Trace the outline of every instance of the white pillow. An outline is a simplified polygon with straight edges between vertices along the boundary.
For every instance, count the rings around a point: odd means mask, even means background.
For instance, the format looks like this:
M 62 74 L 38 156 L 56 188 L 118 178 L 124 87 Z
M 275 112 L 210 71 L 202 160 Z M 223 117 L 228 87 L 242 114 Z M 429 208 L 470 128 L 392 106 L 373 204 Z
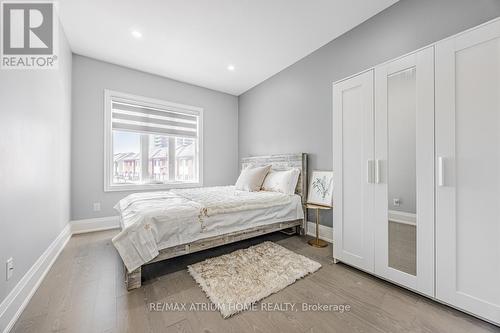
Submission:
M 256 191 L 260 191 L 263 182 L 266 175 L 269 171 L 271 166 L 267 165 L 268 166 L 257 167 L 249 166 L 241 171 L 241 173 L 234 187 L 238 190 L 249 191 L 251 192 Z
M 270 170 L 263 182 L 262 189 L 266 191 L 281 192 L 290 195 L 294 194 L 298 179 L 300 174 L 300 170 L 296 168 L 282 171 L 274 170 Z

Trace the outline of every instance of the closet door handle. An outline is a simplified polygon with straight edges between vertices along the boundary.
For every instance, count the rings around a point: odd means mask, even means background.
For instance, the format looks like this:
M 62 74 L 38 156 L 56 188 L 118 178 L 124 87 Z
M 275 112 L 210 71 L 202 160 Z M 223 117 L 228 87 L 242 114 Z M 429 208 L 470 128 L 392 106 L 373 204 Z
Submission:
M 367 160 L 367 183 L 373 183 L 373 160 Z
M 380 160 L 376 159 L 378 160 L 375 160 L 375 182 L 376 184 L 380 184 L 381 179 L 380 174 Z
M 439 187 L 443 187 L 444 185 L 444 159 L 442 156 L 438 156 L 438 161 L 437 159 L 438 165 L 437 167 L 438 171 L 438 175 L 437 184 Z

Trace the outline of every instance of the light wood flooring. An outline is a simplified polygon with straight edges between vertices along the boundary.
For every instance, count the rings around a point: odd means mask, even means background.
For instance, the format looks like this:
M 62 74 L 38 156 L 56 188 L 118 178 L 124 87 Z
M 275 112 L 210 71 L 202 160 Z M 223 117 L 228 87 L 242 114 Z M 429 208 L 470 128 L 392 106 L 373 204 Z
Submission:
M 332 263 L 332 248 L 317 249 L 308 246 L 305 238 L 277 233 L 158 263 L 144 269 L 145 282 L 142 288 L 129 292 L 124 289 L 123 269 L 118 255 L 110 240 L 117 231 L 107 231 L 74 236 L 63 251 L 14 327 L 13 332 L 288 332 L 468 332 L 500 332 L 500 328 L 344 265 Z M 203 292 L 187 272 L 185 265 L 258 243 L 265 240 L 272 240 L 291 250 L 320 262 L 323 266 L 320 270 L 265 299 L 265 302 L 279 302 L 339 304 L 349 304 L 352 311 L 343 313 L 329 312 L 244 312 L 225 320 L 216 312 L 157 312 L 149 311 L 150 302 L 175 302 L 184 303 L 208 301 Z

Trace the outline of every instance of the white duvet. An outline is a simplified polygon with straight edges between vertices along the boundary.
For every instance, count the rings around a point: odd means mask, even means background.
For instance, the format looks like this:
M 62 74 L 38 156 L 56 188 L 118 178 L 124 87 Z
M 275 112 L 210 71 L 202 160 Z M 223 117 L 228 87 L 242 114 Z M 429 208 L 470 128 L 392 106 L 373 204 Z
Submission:
M 156 257 L 161 249 L 194 241 L 200 239 L 268 223 L 303 218 L 303 213 L 299 196 L 266 191 L 254 192 L 241 191 L 235 190 L 234 186 L 221 186 L 191 189 L 178 189 L 161 192 L 136 193 L 128 196 L 120 201 L 115 207 L 120 214 L 122 231 L 113 238 L 113 243 L 121 256 L 128 270 L 132 271 Z

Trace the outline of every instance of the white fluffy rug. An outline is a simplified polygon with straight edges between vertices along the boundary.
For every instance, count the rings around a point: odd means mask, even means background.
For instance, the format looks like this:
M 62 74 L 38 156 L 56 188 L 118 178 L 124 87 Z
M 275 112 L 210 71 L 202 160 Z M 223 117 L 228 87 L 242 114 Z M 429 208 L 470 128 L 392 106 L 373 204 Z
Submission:
M 245 249 L 238 250 L 228 254 L 213 258 L 188 266 L 188 271 L 219 310 L 224 318 L 228 317 L 243 310 L 248 309 L 251 304 L 279 291 L 303 277 L 319 269 L 321 264 L 287 249 L 272 242 L 268 241 Z

